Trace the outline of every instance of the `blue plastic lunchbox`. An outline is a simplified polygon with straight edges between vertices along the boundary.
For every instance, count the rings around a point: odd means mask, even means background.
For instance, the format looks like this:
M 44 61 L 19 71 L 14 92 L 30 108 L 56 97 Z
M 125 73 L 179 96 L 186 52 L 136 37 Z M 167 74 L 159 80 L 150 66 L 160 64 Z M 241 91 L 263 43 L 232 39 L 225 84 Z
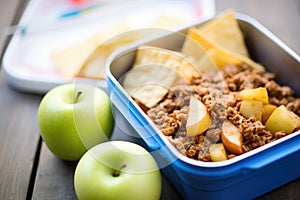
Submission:
M 131 68 L 135 57 L 137 47 L 143 44 L 147 44 L 169 49 L 174 50 L 179 50 L 182 46 L 187 29 L 192 26 L 200 26 L 208 21 L 205 20 L 174 32 L 167 32 L 148 40 L 134 44 L 114 53 L 108 60 L 106 69 L 107 81 L 109 87 L 111 100 L 116 108 L 120 111 L 130 124 L 144 141 L 148 149 L 156 159 L 163 172 L 172 183 L 184 199 L 252 199 L 300 177 L 300 130 L 294 133 L 251 151 L 226 161 L 216 162 L 204 162 L 193 160 L 184 156 L 177 151 L 167 139 L 142 110 L 127 93 L 122 86 L 122 78 L 127 71 Z M 276 74 L 277 81 L 282 84 L 288 85 L 295 91 L 297 96 L 300 96 L 300 57 L 259 23 L 248 16 L 240 14 L 235 14 L 241 29 L 246 39 L 246 43 L 252 59 L 263 64 L 267 70 Z

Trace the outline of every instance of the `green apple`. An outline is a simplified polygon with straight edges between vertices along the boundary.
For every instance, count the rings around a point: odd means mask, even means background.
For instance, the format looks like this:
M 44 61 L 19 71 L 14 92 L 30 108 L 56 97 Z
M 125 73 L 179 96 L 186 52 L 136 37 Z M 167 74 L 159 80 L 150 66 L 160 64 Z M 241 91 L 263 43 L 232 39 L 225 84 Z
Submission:
M 41 136 L 49 149 L 58 157 L 65 160 L 74 161 L 79 160 L 86 151 L 97 144 L 107 141 L 111 135 L 113 129 L 114 123 L 111 105 L 108 95 L 101 88 L 86 84 L 81 84 L 71 83 L 58 86 L 49 91 L 44 97 L 41 102 L 38 111 L 38 123 Z
M 122 200 L 127 199 L 134 200 L 138 199 L 149 200 L 156 200 L 160 198 L 161 190 L 162 187 L 161 176 L 159 168 L 151 154 L 142 147 L 134 143 L 123 141 L 110 141 L 97 145 L 84 154 L 84 155 L 80 160 L 76 168 L 74 178 L 74 183 L 76 194 L 79 200 L 92 199 L 101 199 Z

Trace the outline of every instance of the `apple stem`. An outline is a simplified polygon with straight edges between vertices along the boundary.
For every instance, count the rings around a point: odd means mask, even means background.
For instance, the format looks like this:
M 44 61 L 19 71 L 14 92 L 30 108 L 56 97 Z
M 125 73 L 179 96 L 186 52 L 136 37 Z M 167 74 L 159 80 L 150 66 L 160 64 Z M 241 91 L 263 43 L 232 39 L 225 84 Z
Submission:
M 123 164 L 119 169 L 115 171 L 113 175 L 114 177 L 118 177 L 120 174 L 121 170 L 125 168 L 126 166 L 126 164 Z
M 79 99 L 79 98 L 82 94 L 82 91 L 78 91 L 76 95 L 74 103 L 77 103 Z

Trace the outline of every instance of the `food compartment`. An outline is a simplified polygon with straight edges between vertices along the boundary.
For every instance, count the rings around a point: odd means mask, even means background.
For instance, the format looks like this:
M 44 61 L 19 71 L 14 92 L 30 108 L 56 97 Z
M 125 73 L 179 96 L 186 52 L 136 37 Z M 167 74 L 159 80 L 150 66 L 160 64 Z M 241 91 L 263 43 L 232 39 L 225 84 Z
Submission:
M 135 65 L 118 79 L 129 94 L 160 130 L 180 152 L 190 158 L 203 161 L 220 161 L 229 159 L 250 151 L 296 131 L 300 126 L 299 109 L 299 98 L 293 97 L 293 90 L 287 86 L 281 86 L 275 82 L 273 73 L 265 72 L 264 67 L 258 63 L 241 54 L 248 55 L 247 48 L 243 43 L 238 41 L 233 45 L 229 45 L 222 41 L 225 45 L 237 50 L 240 54 L 236 55 L 230 51 L 225 50 L 218 47 L 207 49 L 204 45 L 204 53 L 200 60 L 200 66 L 193 60 L 189 60 L 190 57 L 197 58 L 198 54 L 202 53 L 200 48 L 193 46 L 195 42 L 203 40 L 197 34 L 198 29 L 189 28 L 186 39 L 184 31 L 163 37 L 163 43 L 159 39 L 147 46 L 140 46 L 136 49 L 127 51 L 127 58 L 134 57 L 129 66 Z M 218 54 L 217 60 L 215 54 L 210 54 L 210 59 L 215 59 L 213 69 L 206 67 L 211 65 L 205 60 L 205 49 L 209 54 L 213 49 Z M 227 14 L 222 19 L 228 24 L 233 23 L 231 29 L 237 28 Z M 223 22 L 218 19 L 209 23 L 216 27 L 216 22 L 221 27 Z M 235 42 L 236 38 L 229 38 L 225 29 L 225 39 L 232 40 L 226 43 Z M 233 37 L 240 36 L 240 40 L 244 39 L 237 30 L 237 33 L 233 33 Z M 246 38 L 251 42 L 251 35 L 244 32 Z M 164 44 L 175 44 L 164 49 Z M 227 57 L 221 62 L 219 57 Z M 227 62 L 232 62 L 237 64 L 222 64 Z M 168 42 L 172 39 L 180 42 Z M 211 25 L 207 34 L 211 33 Z M 221 33 L 217 33 L 215 37 L 219 37 Z M 208 27 L 207 22 L 203 26 Z M 256 51 L 251 50 L 250 54 Z M 159 43 L 160 48 L 156 48 Z
M 122 85 L 123 76 L 130 70 L 135 60 L 138 47 L 145 44 L 167 49 L 172 50 L 178 50 L 182 48 L 188 28 L 155 39 L 134 45 L 114 54 L 108 63 L 107 71 L 108 83 L 111 93 L 112 101 L 141 136 L 151 151 L 159 151 L 160 159 L 169 164 L 163 165 L 163 170 L 181 194 L 188 199 L 192 199 L 194 195 L 204 195 L 209 199 L 221 198 L 229 197 L 234 199 L 245 198 L 253 198 L 300 176 L 300 173 L 295 173 L 277 174 L 284 165 L 292 171 L 295 171 L 295 166 L 299 166 L 297 157 L 300 153 L 297 141 L 299 141 L 299 131 L 255 149 L 234 158 L 220 162 L 214 162 L 207 163 L 190 159 L 184 156 L 177 151 L 143 111 L 141 107 L 128 95 Z M 300 87 L 297 78 L 300 74 L 299 56 L 297 55 L 277 38 L 261 25 L 250 17 L 241 14 L 237 14 L 238 23 L 245 37 L 245 41 L 250 55 L 253 60 L 262 64 L 268 72 L 272 72 L 276 74 L 276 81 L 281 84 L 288 85 L 295 91 L 295 95 L 299 96 Z M 253 191 L 240 193 L 240 191 L 259 181 L 270 179 L 276 174 L 276 181 L 269 181 L 265 187 L 253 187 Z M 198 27 L 207 22 L 203 21 L 198 24 L 192 25 Z M 233 191 L 237 192 L 235 196 Z

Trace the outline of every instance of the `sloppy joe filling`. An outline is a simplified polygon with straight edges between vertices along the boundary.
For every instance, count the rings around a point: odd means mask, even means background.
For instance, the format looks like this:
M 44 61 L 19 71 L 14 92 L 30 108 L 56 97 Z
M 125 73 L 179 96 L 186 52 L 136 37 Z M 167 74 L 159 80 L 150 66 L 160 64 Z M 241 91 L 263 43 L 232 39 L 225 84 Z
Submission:
M 288 134 L 283 131 L 279 131 L 273 134 L 265 128 L 265 125 L 254 117 L 247 118 L 240 113 L 241 100 L 237 93 L 245 89 L 251 89 L 261 87 L 266 87 L 269 97 L 269 103 L 278 106 L 283 105 L 289 110 L 300 116 L 300 98 L 293 97 L 293 90 L 287 86 L 281 86 L 274 81 L 275 75 L 271 73 L 253 69 L 244 64 L 240 66 L 229 65 L 216 71 L 207 73 L 202 73 L 192 78 L 191 85 L 185 82 L 174 84 L 161 102 L 149 109 L 143 108 L 146 113 L 179 152 L 188 157 L 197 160 L 212 162 L 210 155 L 210 146 L 221 142 L 221 131 L 222 124 L 225 120 L 230 122 L 236 126 L 242 134 L 242 148 L 244 153 L 269 143 Z M 189 103 L 191 95 L 204 103 L 211 118 L 211 126 L 203 133 L 192 137 L 186 135 L 186 125 L 188 117 Z M 231 152 L 227 152 L 228 159 L 238 156 Z

